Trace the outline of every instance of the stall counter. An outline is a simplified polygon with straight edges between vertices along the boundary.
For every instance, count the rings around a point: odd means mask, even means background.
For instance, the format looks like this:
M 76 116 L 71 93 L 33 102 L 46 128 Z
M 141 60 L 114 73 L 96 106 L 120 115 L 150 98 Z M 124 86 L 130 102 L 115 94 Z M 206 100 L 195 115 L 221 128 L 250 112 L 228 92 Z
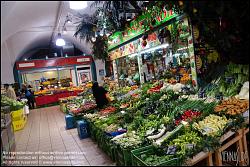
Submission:
M 82 92 L 84 90 L 76 90 L 74 91 L 69 91 L 55 94 L 51 95 L 48 95 L 38 96 L 35 98 L 36 106 L 40 106 L 49 104 L 58 102 L 60 97 L 61 98 L 72 96 L 77 96 L 77 94 Z

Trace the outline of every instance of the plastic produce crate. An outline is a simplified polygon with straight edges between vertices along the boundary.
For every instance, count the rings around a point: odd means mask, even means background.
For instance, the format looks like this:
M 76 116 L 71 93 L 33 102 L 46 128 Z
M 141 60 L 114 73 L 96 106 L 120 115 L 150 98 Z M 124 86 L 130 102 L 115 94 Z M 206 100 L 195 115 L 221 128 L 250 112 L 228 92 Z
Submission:
M 23 119 L 25 115 L 24 113 L 24 109 L 23 108 L 15 111 L 13 111 L 11 113 L 12 121 L 19 121 Z
M 115 151 L 116 147 L 115 146 L 111 141 L 112 138 L 108 136 L 104 133 L 103 132 L 101 139 L 100 137 L 100 142 L 99 147 L 113 160 L 115 160 Z
M 117 146 L 116 153 L 116 161 L 118 166 L 131 166 L 132 164 L 132 158 L 131 149 L 128 148 L 128 149 L 120 147 L 121 146 Z
M 88 138 L 89 136 L 88 123 L 87 122 L 83 120 L 79 120 L 78 122 L 77 120 L 77 128 L 78 134 L 80 139 Z
M 66 129 L 71 129 L 76 127 L 76 125 L 75 118 L 71 115 L 67 114 L 66 116 L 65 114 Z
M 63 111 L 61 112 L 66 113 L 67 107 L 66 109 L 66 104 L 64 103 L 60 103 L 60 111 Z
M 24 128 L 27 121 L 27 117 L 24 117 L 24 118 L 18 121 L 13 121 L 12 123 L 14 130 L 15 131 L 16 131 L 20 130 Z
M 155 150 L 154 146 L 150 145 L 151 146 L 148 146 L 137 149 L 131 151 L 132 155 L 132 166 L 152 166 L 148 164 L 143 161 L 140 157 L 140 156 L 144 154 L 147 155 L 151 155 L 155 154 Z M 173 159 L 166 161 L 162 163 L 151 165 L 154 166 L 180 166 L 180 162 L 178 158 L 173 158 Z

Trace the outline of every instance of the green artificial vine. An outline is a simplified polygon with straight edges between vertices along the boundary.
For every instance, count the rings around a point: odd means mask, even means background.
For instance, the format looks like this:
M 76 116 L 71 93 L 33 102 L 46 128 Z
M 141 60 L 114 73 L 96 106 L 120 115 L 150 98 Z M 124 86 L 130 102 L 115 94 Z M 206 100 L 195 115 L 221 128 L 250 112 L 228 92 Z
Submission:
M 107 36 L 105 35 L 103 36 L 98 36 L 97 35 L 96 40 L 97 41 L 93 42 L 93 48 L 92 46 L 94 58 L 96 59 L 107 60 L 108 56 L 108 45 Z

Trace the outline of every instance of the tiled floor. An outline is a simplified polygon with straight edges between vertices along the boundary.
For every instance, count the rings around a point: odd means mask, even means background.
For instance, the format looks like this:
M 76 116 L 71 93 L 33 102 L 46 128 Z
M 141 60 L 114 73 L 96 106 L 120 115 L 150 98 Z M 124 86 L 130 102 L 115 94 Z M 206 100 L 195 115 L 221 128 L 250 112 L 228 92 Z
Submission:
M 32 166 L 43 165 L 47 165 L 51 166 L 51 163 L 56 166 L 58 165 L 79 166 L 113 166 L 116 164 L 111 161 L 109 157 L 98 147 L 96 143 L 89 138 L 80 140 L 77 133 L 77 129 L 65 130 L 65 125 L 64 114 L 59 110 L 59 106 L 54 106 L 52 107 L 43 108 L 32 110 L 31 109 L 28 119 L 27 123 L 24 129 L 19 131 L 15 132 L 16 146 L 16 150 L 17 154 L 16 157 L 20 158 L 19 163 L 32 163 Z M 24 152 L 25 157 L 20 153 Z

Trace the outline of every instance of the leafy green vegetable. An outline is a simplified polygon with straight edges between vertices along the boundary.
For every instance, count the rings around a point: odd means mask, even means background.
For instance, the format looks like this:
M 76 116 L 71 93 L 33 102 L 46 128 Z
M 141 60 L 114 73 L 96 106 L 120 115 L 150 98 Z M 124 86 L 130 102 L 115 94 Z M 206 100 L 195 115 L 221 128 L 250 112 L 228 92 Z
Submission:
M 13 111 L 15 111 L 23 108 L 25 104 L 21 102 L 11 99 L 4 95 L 1 95 L 1 106 L 10 106 L 10 110 Z

